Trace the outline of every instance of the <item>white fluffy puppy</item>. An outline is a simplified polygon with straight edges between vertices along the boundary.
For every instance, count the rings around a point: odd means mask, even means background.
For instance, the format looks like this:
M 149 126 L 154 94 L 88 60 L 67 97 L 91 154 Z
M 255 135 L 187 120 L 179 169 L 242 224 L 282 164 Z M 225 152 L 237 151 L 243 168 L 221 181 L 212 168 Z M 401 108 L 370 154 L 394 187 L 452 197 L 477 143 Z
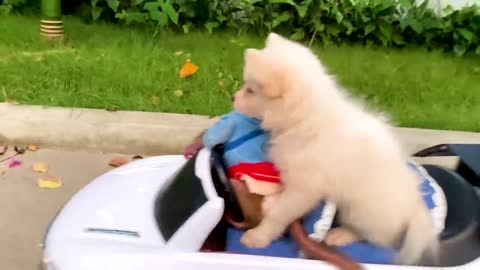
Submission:
M 341 245 L 361 238 L 378 245 L 400 249 L 397 259 L 397 263 L 410 264 L 417 263 L 423 255 L 435 255 L 438 242 L 428 210 L 422 199 L 414 173 L 407 167 L 406 157 L 386 122 L 349 97 L 326 71 L 318 59 L 307 47 L 273 33 L 268 36 L 265 48 L 245 50 L 244 85 L 235 95 L 234 108 L 239 111 L 262 120 L 262 128 L 271 131 L 271 142 L 270 155 L 280 172 L 285 188 L 266 214 L 260 225 L 246 232 L 242 239 L 243 243 L 251 247 L 263 247 L 280 236 L 293 221 L 305 214 L 322 200 L 328 199 L 336 203 L 339 210 L 341 227 L 332 230 L 327 237 L 327 243 Z

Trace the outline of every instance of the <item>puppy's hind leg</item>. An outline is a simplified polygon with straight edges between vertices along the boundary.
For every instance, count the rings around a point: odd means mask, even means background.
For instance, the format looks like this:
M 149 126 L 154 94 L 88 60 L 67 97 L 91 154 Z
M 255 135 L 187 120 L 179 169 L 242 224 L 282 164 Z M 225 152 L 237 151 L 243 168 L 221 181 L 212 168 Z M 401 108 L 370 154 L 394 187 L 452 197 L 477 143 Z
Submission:
M 247 231 L 241 238 L 241 242 L 245 245 L 251 248 L 261 248 L 266 246 L 276 239 L 281 236 L 290 224 L 303 216 L 317 205 L 321 199 L 317 196 L 313 196 L 312 192 L 305 191 L 300 189 L 295 189 L 294 187 L 285 189 L 282 193 L 280 193 L 272 206 L 266 213 L 260 224 L 256 227 Z
M 353 231 L 345 227 L 338 227 L 330 230 L 327 234 L 325 241 L 326 244 L 332 246 L 343 246 L 359 240 L 361 239 L 360 236 Z

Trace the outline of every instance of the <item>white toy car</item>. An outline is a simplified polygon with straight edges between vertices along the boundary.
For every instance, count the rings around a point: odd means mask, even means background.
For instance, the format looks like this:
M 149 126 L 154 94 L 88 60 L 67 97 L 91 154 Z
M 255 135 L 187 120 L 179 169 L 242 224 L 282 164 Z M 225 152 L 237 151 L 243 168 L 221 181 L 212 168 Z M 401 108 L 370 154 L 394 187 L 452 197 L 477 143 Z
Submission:
M 225 231 L 220 225 L 225 209 L 236 210 L 230 196 L 220 152 L 204 149 L 187 161 L 182 155 L 160 156 L 135 161 L 115 169 L 97 178 L 77 193 L 64 207 L 53 220 L 46 233 L 44 243 L 44 270 L 150 270 L 154 269 L 169 270 L 319 270 L 335 269 L 327 262 L 297 258 L 287 258 L 202 251 L 203 243 L 220 235 Z M 448 154 L 460 155 L 461 161 L 457 171 L 431 165 L 423 166 L 443 189 L 448 205 L 448 212 L 442 237 L 441 265 L 450 269 L 480 270 L 480 228 L 478 224 L 480 204 L 475 185 L 480 185 L 480 145 L 442 145 L 422 151 L 417 155 Z M 439 269 L 436 267 L 420 267 L 373 264 L 362 264 L 367 269 L 373 270 L 402 269 Z

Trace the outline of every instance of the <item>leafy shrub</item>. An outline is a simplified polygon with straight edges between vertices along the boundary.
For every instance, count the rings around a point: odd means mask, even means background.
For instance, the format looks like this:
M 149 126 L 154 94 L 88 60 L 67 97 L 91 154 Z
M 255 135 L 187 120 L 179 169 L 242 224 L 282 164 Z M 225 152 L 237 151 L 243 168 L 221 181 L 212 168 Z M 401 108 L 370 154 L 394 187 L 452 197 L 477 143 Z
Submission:
M 439 48 L 453 51 L 458 55 L 462 55 L 469 51 L 473 51 L 480 55 L 480 20 L 479 7 L 473 6 L 454 11 L 449 6 L 440 17 L 427 7 L 428 0 L 419 5 L 414 4 L 414 0 L 305 0 L 298 1 L 290 0 L 215 0 L 211 1 L 187 0 L 92 0 L 92 14 L 95 19 L 108 8 L 115 13 L 116 18 L 127 23 L 152 23 L 156 30 L 168 28 L 178 28 L 187 33 L 192 26 L 203 26 L 210 32 L 218 28 L 233 28 L 238 30 L 253 29 L 261 33 L 276 31 L 285 34 L 296 40 L 319 40 L 324 44 L 344 42 L 362 42 L 368 44 L 380 44 L 384 46 L 402 46 L 408 43 L 422 44 L 430 48 Z
M 480 55 L 480 7 L 476 6 L 466 7 L 460 10 L 454 10 L 448 6 L 443 12 L 443 16 L 439 16 L 427 7 L 428 0 L 418 5 L 412 0 L 213 0 L 209 1 L 203 0 L 75 0 L 79 2 L 88 3 L 91 11 L 89 15 L 93 20 L 108 19 L 121 23 L 150 24 L 157 32 L 166 29 L 178 30 L 187 33 L 192 27 L 203 28 L 211 32 L 220 28 L 233 28 L 239 31 L 254 30 L 259 33 L 274 31 L 287 35 L 296 40 L 319 41 L 324 44 L 347 42 L 361 42 L 368 45 L 375 44 L 386 46 L 403 46 L 407 44 L 419 44 L 435 49 L 453 50 L 459 56 L 471 51 Z M 64 0 L 61 5 L 72 5 L 72 1 Z M 3 0 L 24 2 L 33 0 Z
M 4 15 L 9 14 L 13 12 L 31 13 L 35 13 L 39 11 L 40 7 L 40 1 L 36 0 L 0 0 L 0 15 Z

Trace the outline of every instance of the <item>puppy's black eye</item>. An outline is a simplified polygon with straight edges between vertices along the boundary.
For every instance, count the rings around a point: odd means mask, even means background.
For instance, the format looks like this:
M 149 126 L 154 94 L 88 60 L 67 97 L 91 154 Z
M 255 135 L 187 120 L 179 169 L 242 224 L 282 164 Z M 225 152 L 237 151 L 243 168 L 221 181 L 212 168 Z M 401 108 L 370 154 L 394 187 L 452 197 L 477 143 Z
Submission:
M 248 94 L 253 94 L 254 92 L 251 88 L 247 88 L 246 91 Z

